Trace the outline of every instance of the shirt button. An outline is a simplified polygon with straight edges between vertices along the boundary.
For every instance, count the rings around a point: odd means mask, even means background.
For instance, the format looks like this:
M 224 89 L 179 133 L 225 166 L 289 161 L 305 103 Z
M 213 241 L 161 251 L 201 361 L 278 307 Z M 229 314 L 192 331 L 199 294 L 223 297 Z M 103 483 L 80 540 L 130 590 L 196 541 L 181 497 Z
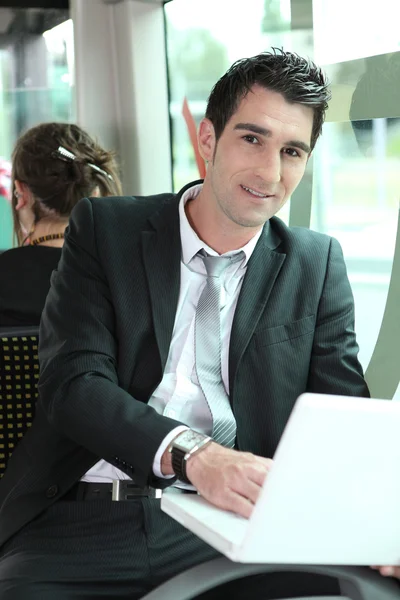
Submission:
M 46 498 L 50 499 L 55 497 L 58 493 L 59 489 L 57 485 L 56 484 L 52 484 L 54 485 L 49 486 L 46 491 Z
M 171 418 L 175 418 L 176 416 L 176 411 L 172 409 L 169 409 L 167 412 L 167 416 Z

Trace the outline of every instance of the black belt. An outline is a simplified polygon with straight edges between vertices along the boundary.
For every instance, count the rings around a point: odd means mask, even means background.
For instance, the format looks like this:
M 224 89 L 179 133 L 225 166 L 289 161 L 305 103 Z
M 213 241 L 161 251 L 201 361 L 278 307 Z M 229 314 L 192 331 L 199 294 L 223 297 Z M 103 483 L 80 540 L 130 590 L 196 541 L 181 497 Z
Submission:
M 66 501 L 81 501 L 105 499 L 112 501 L 124 501 L 135 500 L 140 497 L 161 498 L 163 492 L 196 493 L 194 490 L 189 490 L 173 487 L 167 488 L 163 490 L 156 488 L 152 488 L 147 486 L 142 488 L 138 486 L 131 480 L 115 480 L 111 483 L 83 482 L 78 482 L 59 500 Z

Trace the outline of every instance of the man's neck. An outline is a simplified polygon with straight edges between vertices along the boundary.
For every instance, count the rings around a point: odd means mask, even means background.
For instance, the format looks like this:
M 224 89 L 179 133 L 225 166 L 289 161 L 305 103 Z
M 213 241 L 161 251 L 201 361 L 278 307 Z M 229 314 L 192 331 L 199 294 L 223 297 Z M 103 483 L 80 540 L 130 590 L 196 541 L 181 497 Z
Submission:
M 261 227 L 245 227 L 229 222 L 227 218 L 217 214 L 210 215 L 206 209 L 205 211 L 203 202 L 205 202 L 202 191 L 198 196 L 185 204 L 185 212 L 190 225 L 201 240 L 218 253 L 222 254 L 242 248 L 260 231 Z

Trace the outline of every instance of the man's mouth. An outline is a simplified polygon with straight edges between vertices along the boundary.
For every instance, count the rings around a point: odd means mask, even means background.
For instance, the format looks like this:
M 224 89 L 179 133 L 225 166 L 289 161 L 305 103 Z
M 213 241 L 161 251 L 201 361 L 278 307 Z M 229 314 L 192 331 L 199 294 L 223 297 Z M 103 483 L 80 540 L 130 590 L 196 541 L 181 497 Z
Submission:
M 240 186 L 246 191 L 257 197 L 262 198 L 266 198 L 271 196 L 271 194 L 265 194 L 253 189 L 243 185 Z

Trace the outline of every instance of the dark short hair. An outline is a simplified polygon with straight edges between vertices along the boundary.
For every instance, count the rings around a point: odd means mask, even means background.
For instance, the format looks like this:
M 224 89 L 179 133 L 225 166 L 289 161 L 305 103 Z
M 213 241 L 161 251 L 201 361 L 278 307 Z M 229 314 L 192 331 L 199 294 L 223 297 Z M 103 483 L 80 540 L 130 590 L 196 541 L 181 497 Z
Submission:
M 258 85 L 281 94 L 288 102 L 301 104 L 312 107 L 314 111 L 314 117 L 311 141 L 311 148 L 313 148 L 321 132 L 326 110 L 331 96 L 327 81 L 321 69 L 314 64 L 311 60 L 305 59 L 294 53 L 273 47 L 271 52 L 265 52 L 250 58 L 246 58 L 236 61 L 218 81 L 213 88 L 209 97 L 205 116 L 212 122 L 215 130 L 216 140 L 220 137 L 227 123 L 236 111 L 241 101 L 251 90 L 254 85 Z

